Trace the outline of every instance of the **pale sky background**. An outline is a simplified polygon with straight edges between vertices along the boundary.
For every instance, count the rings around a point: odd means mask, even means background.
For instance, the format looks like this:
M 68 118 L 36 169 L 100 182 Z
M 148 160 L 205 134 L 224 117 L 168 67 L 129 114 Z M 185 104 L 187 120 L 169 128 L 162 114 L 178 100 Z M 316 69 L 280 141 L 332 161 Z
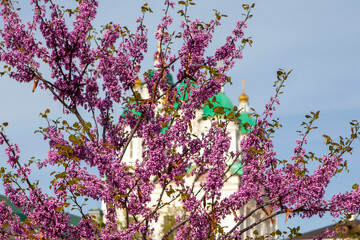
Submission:
M 252 38 L 254 42 L 252 47 L 245 50 L 243 59 L 237 62 L 236 66 L 230 73 L 234 85 L 225 87 L 225 92 L 236 106 L 241 92 L 241 80 L 246 79 L 246 92 L 250 99 L 250 106 L 262 113 L 264 106 L 274 92 L 273 85 L 278 67 L 287 70 L 293 69 L 280 100 L 281 104 L 276 113 L 284 127 L 276 133 L 274 141 L 279 158 L 288 158 L 291 154 L 298 136 L 296 132 L 308 112 L 320 110 L 320 117 L 316 125 L 320 127 L 309 136 L 307 149 L 316 152 L 320 155 L 327 152 L 321 135 L 326 134 L 336 139 L 340 135 L 347 136 L 349 132 L 349 122 L 354 119 L 360 121 L 360 0 L 334 1 L 336 0 L 302 1 L 276 0 L 270 1 L 263 1 L 251 1 L 257 3 L 253 12 L 253 18 L 249 20 L 245 35 Z M 59 103 L 53 102 L 49 94 L 38 90 L 32 94 L 32 84 L 20 84 L 2 76 L 0 91 L 0 122 L 10 122 L 7 133 L 12 140 L 20 145 L 23 160 L 28 159 L 32 156 L 43 159 L 46 155 L 47 145 L 39 134 L 32 134 L 40 126 L 45 126 L 45 122 L 37 116 L 47 108 L 51 108 L 53 119 L 62 115 L 62 109 Z M 241 19 L 243 1 L 229 0 L 220 1 L 212 0 L 197 0 L 197 5 L 189 9 L 189 15 L 193 19 L 209 20 L 213 15 L 212 8 L 230 16 L 222 20 L 222 25 L 216 33 L 210 52 L 219 47 L 235 25 L 236 20 Z M 134 22 L 140 14 L 140 7 L 145 1 L 128 1 L 102 0 L 100 4 L 95 25 L 99 26 L 111 21 L 134 29 Z M 350 190 L 354 182 L 359 182 L 360 164 L 360 144 L 358 140 L 353 144 L 354 150 L 352 157 L 348 155 L 350 174 L 341 174 L 334 179 L 328 188 L 329 196 L 340 191 Z M 156 42 L 152 36 L 161 17 L 162 1 L 155 0 L 149 3 L 154 12 L 146 17 L 146 24 L 149 28 L 150 48 L 143 66 L 143 72 L 152 67 L 152 57 L 156 47 Z M 280 228 L 285 230 L 287 226 L 301 226 L 302 233 L 334 223 L 329 216 L 304 220 L 297 218 L 291 219 L 285 224 L 283 215 L 278 218 Z M 50 169 L 45 173 L 34 170 L 35 176 L 39 178 L 44 189 L 47 189 L 48 174 L 53 170 Z M 31 9 L 25 6 L 25 1 L 21 1 L 24 17 L 30 17 Z M 94 201 L 86 208 L 100 207 L 100 203 Z M 4 166 L 5 156 L 0 153 L 0 166 Z M 62 1 L 63 5 L 74 1 Z M 4 189 L 0 186 L 0 195 Z

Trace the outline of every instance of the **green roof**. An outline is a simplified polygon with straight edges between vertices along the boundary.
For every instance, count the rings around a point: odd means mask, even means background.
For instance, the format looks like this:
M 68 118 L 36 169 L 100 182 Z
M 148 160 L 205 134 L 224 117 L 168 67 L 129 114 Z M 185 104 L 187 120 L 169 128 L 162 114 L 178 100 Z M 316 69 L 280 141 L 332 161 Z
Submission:
M 141 116 L 141 112 L 138 112 L 133 109 L 130 110 L 129 108 L 125 107 L 121 116 L 124 117 L 125 117 L 125 112 L 127 111 L 131 111 L 133 114 L 134 115 L 137 117 Z
M 241 169 L 243 165 L 239 162 L 235 162 L 237 163 L 234 163 L 232 167 L 231 166 L 230 171 L 233 175 L 235 173 L 239 175 L 242 175 L 243 174 L 243 170 Z
M 214 110 L 217 107 L 224 107 L 224 114 L 228 114 L 233 111 L 233 108 L 234 106 L 229 98 L 222 92 L 219 93 L 215 95 L 216 101 L 212 101 L 213 97 L 209 99 L 210 103 L 214 106 L 211 108 L 210 108 L 209 104 L 206 104 L 204 108 L 203 106 L 203 117 L 213 117 L 219 115 L 215 113 Z
M 192 165 L 188 168 L 186 168 L 187 174 L 191 174 L 190 173 L 195 167 L 195 165 Z
M 188 100 L 188 92 L 186 90 L 186 86 L 183 80 L 179 85 L 178 88 L 178 95 L 180 100 L 184 101 Z
M 0 195 L 0 201 L 6 201 L 6 205 L 10 206 L 14 215 L 15 213 L 18 217 L 19 216 L 21 222 L 22 222 L 28 217 L 22 213 L 22 209 L 17 207 L 16 206 L 15 204 L 8 200 L 6 200 L 6 197 L 2 195 Z
M 241 135 L 242 134 L 245 134 L 249 132 L 248 125 L 253 126 L 255 125 L 255 120 L 249 115 L 251 114 L 245 113 L 241 113 L 239 117 L 240 122 L 239 126 Z
M 243 165 L 239 162 L 235 162 L 237 163 L 234 163 L 230 169 L 231 174 L 236 174 L 241 175 L 243 174 L 243 170 L 241 169 Z M 190 167 L 185 170 L 187 170 L 187 174 L 191 174 L 190 173 L 195 167 L 195 165 L 194 165 L 190 166 Z
M 167 83 L 173 85 L 174 83 L 173 84 L 173 79 L 171 74 L 167 74 L 166 76 L 167 80 Z M 138 117 L 142 114 L 141 113 L 136 111 L 132 109 L 131 112 L 137 117 Z M 155 72 L 155 70 L 151 70 L 149 73 L 149 78 L 151 79 L 153 76 Z M 130 109 L 126 107 L 125 107 L 123 112 L 121 116 L 124 117 L 125 117 L 125 110 L 130 111 Z M 144 83 L 146 82 L 142 82 L 142 85 L 146 84 Z
M 178 92 L 177 95 L 179 99 L 179 100 L 183 101 L 187 101 L 189 96 L 189 94 L 186 88 L 186 85 L 184 81 L 183 81 L 179 84 L 178 88 Z M 178 108 L 179 104 L 178 102 L 175 102 L 174 107 L 176 109 Z M 194 85 L 194 88 L 196 88 L 196 84 L 195 83 L 191 83 L 189 84 Z
M 24 220 L 28 217 L 26 215 L 22 213 L 22 209 L 17 207 L 16 205 L 9 200 L 7 200 L 6 196 L 2 195 L 0 195 L 0 201 L 6 201 L 6 204 L 11 207 L 13 214 L 15 214 L 18 216 L 19 216 L 21 222 L 26 221 Z M 74 225 L 75 226 L 80 222 L 82 218 L 80 216 L 72 215 L 74 214 L 69 214 L 70 217 L 69 222 L 70 225 Z
M 233 111 L 234 106 L 229 98 L 222 92 L 221 92 L 215 95 L 215 101 L 213 101 L 214 96 L 208 99 L 213 106 L 210 108 L 209 104 L 206 104 L 203 108 L 203 117 L 213 117 L 220 114 L 216 113 L 215 107 L 223 107 L 224 109 L 224 113 L 220 115 L 228 114 Z M 246 113 L 241 113 L 239 117 L 237 118 L 241 121 L 240 122 L 239 126 L 241 134 L 245 134 L 249 132 L 247 124 L 251 126 L 255 126 L 255 121 L 251 116 L 250 114 Z M 178 88 L 179 89 L 178 96 L 179 94 L 179 99 L 182 100 L 186 101 L 188 98 L 188 93 L 185 89 L 185 83 L 181 82 Z M 177 108 L 179 103 L 175 103 L 175 108 Z
M 166 76 L 167 80 L 166 82 L 171 85 L 172 85 L 174 84 L 172 75 L 171 74 L 167 74 Z M 152 78 L 155 72 L 155 70 L 151 70 L 149 73 L 149 79 L 153 79 Z

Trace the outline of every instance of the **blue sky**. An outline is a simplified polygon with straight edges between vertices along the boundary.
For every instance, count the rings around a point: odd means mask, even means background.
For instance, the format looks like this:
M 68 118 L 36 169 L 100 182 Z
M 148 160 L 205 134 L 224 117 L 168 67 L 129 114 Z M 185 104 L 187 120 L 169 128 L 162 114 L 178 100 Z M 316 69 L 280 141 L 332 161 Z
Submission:
M 244 58 L 238 62 L 230 74 L 234 85 L 225 87 L 225 92 L 234 104 L 238 104 L 238 98 L 241 93 L 241 80 L 246 78 L 246 92 L 250 99 L 250 106 L 261 113 L 266 103 L 274 92 L 273 85 L 277 69 L 293 70 L 280 99 L 281 103 L 276 113 L 284 127 L 275 134 L 274 142 L 280 158 L 288 158 L 292 152 L 300 125 L 310 111 L 320 110 L 320 118 L 317 123 L 318 129 L 311 134 L 307 148 L 320 154 L 327 153 L 321 135 L 326 134 L 335 138 L 349 133 L 349 122 L 354 119 L 360 120 L 360 0 L 338 1 L 332 0 L 304 1 L 274 0 L 272 1 L 252 1 L 256 3 L 253 13 L 253 18 L 249 20 L 245 35 L 253 38 L 253 46 L 244 50 Z M 58 103 L 54 103 L 49 94 L 38 90 L 34 93 L 31 92 L 32 84 L 19 84 L 2 76 L 0 92 L 0 122 L 10 122 L 7 133 L 15 142 L 19 142 L 24 159 L 34 156 L 42 158 L 46 155 L 47 146 L 40 134 L 32 134 L 40 125 L 44 127 L 45 123 L 37 115 L 48 107 L 52 110 L 54 118 L 61 115 L 62 109 Z M 222 20 L 222 25 L 215 34 L 214 45 L 209 51 L 213 51 L 224 42 L 224 36 L 231 32 L 237 20 L 242 18 L 242 2 L 234 0 L 219 1 L 213 0 L 197 0 L 197 5 L 189 9 L 189 17 L 209 20 L 213 15 L 213 8 L 229 16 Z M 140 14 L 140 7 L 144 1 L 128 1 L 102 0 L 100 4 L 95 25 L 99 26 L 111 21 L 134 28 L 134 22 Z M 329 186 L 329 193 L 333 194 L 341 191 L 350 190 L 353 183 L 359 182 L 360 162 L 360 145 L 358 140 L 354 145 L 354 152 L 352 156 L 348 156 L 350 173 L 338 175 Z M 149 4 L 154 13 L 145 17 L 151 39 L 149 43 L 149 53 L 146 57 L 143 67 L 144 71 L 152 67 L 152 56 L 156 48 L 156 42 L 151 36 L 156 30 L 156 26 L 161 17 L 162 1 L 153 1 Z M 326 216 L 322 219 L 302 220 L 297 218 L 289 220 L 286 225 L 283 217 L 279 217 L 279 225 L 283 230 L 287 226 L 301 226 L 302 231 L 307 231 L 333 223 L 330 217 Z M 22 14 L 28 18 L 31 10 L 22 2 Z M 44 181 L 48 178 L 40 172 L 35 171 L 38 177 Z M 96 207 L 97 202 L 93 202 L 90 207 Z M 0 155 L 2 160 L 4 155 Z

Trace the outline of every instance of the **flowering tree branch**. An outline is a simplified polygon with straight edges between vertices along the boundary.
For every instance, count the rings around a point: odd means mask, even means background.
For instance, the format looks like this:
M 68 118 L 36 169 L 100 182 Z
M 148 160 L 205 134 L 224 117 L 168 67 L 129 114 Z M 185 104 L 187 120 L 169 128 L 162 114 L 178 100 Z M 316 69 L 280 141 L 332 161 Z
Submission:
M 347 168 L 345 153 L 351 153 L 354 141 L 358 138 L 360 126 L 357 121 L 351 122 L 351 136 L 336 142 L 324 134 L 329 153 L 321 157 L 305 150 L 309 133 L 315 128 L 314 123 L 319 117 L 319 111 L 306 116 L 309 121 L 302 124 L 304 129 L 289 160 L 277 160 L 272 140 L 273 134 L 282 124 L 271 118 L 290 72 L 279 69 L 275 83 L 275 94 L 266 105 L 263 114 L 251 114 L 257 119 L 254 126 L 242 125 L 248 133 L 237 145 L 237 151 L 230 149 L 231 137 L 229 133 L 231 126 L 239 127 L 240 108 L 226 109 L 222 107 L 210 107 L 217 102 L 215 96 L 230 79 L 226 74 L 242 56 L 242 50 L 253 41 L 243 35 L 254 5 L 243 4 L 245 12 L 244 19 L 236 23 L 234 29 L 213 54 L 207 55 L 215 32 L 225 16 L 216 10 L 214 18 L 206 23 L 188 16 L 188 9 L 195 4 L 192 0 L 173 2 L 165 0 L 163 17 L 157 27 L 155 38 L 159 43 L 159 49 L 154 53 L 155 67 L 141 75 L 141 67 L 148 50 L 148 32 L 144 18 L 152 11 L 148 4 L 144 4 L 135 30 L 113 23 L 105 24 L 98 34 L 92 25 L 97 13 L 98 2 L 94 0 L 77 1 L 76 8 L 70 9 L 48 0 L 32 0 L 33 20 L 25 25 L 11 0 L 3 0 L 0 5 L 3 22 L 0 47 L 3 73 L 18 82 L 34 82 L 32 91 L 48 91 L 63 109 L 63 120 L 50 120 L 48 109 L 42 115 L 49 125 L 38 130 L 49 144 L 48 156 L 36 164 L 43 172 L 48 165 L 58 166 L 58 170 L 51 173 L 51 196 L 44 193 L 37 184 L 29 181 L 33 160 L 21 165 L 19 159 L 20 151 L 17 145 L 11 145 L 5 133 L 6 124 L 0 125 L 0 145 L 4 145 L 8 168 L 2 167 L 0 173 L 5 189 L 5 196 L 27 215 L 27 221 L 21 222 L 4 203 L 0 200 L 0 223 L 9 228 L 9 232 L 0 230 L 1 237 L 61 239 L 128 239 L 139 238 L 148 239 L 154 236 L 162 219 L 172 207 L 178 210 L 170 227 L 159 236 L 166 240 L 175 233 L 177 239 L 236 239 L 265 221 L 273 222 L 276 215 L 285 214 L 287 219 L 297 215 L 307 218 L 329 212 L 334 217 L 359 212 L 359 186 L 353 185 L 353 191 L 335 195 L 329 200 L 324 198 L 325 190 L 332 177 Z M 83 211 L 82 199 L 100 200 L 107 206 L 104 224 L 99 224 Z M 207 117 L 208 129 L 198 134 L 192 127 L 205 105 L 211 108 L 216 117 Z M 81 213 L 82 219 L 76 227 L 69 224 L 69 214 L 64 210 L 71 205 Z M 131 164 L 129 157 L 130 147 L 137 140 L 143 152 Z M 233 180 L 238 182 L 238 188 L 226 196 L 222 189 Z M 177 32 L 170 31 L 176 13 L 183 17 Z M 266 214 L 245 227 L 244 223 L 260 212 Z M 319 167 L 311 173 L 307 166 L 313 159 Z M 225 218 L 232 218 L 233 224 L 226 233 Z M 173 42 L 179 40 L 181 47 L 173 51 Z M 134 85 L 140 76 L 144 78 L 141 87 Z M 240 214 L 240 210 L 252 205 L 250 212 Z M 76 116 L 77 121 L 66 120 L 69 114 Z M 177 77 L 172 84 L 169 78 L 170 73 Z M 242 169 L 230 170 L 239 163 Z M 117 114 L 121 104 L 122 113 Z

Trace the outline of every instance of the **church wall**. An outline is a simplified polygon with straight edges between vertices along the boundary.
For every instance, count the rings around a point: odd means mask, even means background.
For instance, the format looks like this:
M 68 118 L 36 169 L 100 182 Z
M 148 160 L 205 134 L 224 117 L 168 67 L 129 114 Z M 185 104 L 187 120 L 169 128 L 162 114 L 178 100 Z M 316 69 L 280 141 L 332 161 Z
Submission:
M 161 216 L 155 226 L 154 239 L 160 239 L 160 237 L 163 233 L 163 228 L 174 220 L 173 216 L 179 215 L 183 212 L 183 208 L 182 204 L 175 200 L 170 206 L 165 207 L 160 210 L 160 216 Z M 124 158 L 130 164 L 134 164 L 137 159 L 141 159 L 143 150 L 141 145 L 142 139 L 138 138 L 134 138 L 126 152 Z M 240 133 L 238 124 L 233 123 L 229 123 L 228 129 L 230 137 L 231 137 L 230 150 L 235 152 L 240 150 L 240 142 L 246 136 Z M 198 135 L 202 132 L 207 132 L 211 125 L 211 120 L 201 120 L 202 116 L 202 110 L 196 112 L 196 118 L 192 122 L 192 130 L 194 134 Z M 261 236 L 262 235 L 273 231 L 277 229 L 277 222 L 274 217 L 274 225 L 269 220 L 259 225 L 243 234 L 242 237 L 255 237 L 252 231 L 257 230 Z M 225 183 L 222 192 L 222 198 L 227 197 L 239 189 L 240 184 L 240 177 L 234 176 Z M 244 228 L 254 223 L 260 219 L 266 217 L 265 211 L 258 210 L 254 215 L 245 220 L 241 226 Z M 245 216 L 256 207 L 256 202 L 252 200 L 238 212 L 236 214 L 239 216 Z M 222 225 L 227 227 L 225 231 L 229 230 L 236 224 L 233 215 L 230 215 L 223 220 L 222 221 Z M 148 207 L 156 205 L 162 189 L 157 185 L 152 195 L 152 200 Z M 119 222 L 125 223 L 124 211 L 117 210 Z M 185 179 L 185 183 L 190 186 L 191 186 L 194 180 L 193 176 L 187 176 Z M 244 111 L 248 111 L 248 106 L 247 103 L 239 106 Z M 141 87 L 140 91 L 143 96 L 147 95 L 145 87 Z M 167 202 L 171 200 L 165 193 L 163 197 L 163 202 Z M 200 187 L 200 181 L 195 183 L 195 193 Z M 106 207 L 102 202 L 102 209 L 104 212 L 104 216 L 106 213 Z

